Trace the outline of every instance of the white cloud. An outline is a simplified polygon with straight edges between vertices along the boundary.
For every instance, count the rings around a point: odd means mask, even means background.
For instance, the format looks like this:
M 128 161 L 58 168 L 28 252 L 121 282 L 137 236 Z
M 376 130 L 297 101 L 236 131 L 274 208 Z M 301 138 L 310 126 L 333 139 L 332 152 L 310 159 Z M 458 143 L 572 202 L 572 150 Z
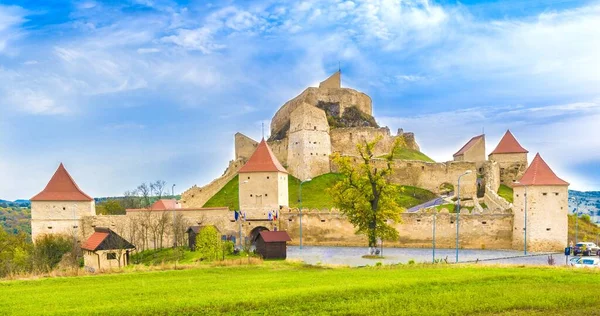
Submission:
M 6 6 L 0 4 L 0 54 L 6 51 L 10 42 L 11 41 L 15 40 L 23 35 L 24 31 L 19 28 L 21 24 L 25 22 L 25 18 L 26 12 L 23 8 L 16 6 Z

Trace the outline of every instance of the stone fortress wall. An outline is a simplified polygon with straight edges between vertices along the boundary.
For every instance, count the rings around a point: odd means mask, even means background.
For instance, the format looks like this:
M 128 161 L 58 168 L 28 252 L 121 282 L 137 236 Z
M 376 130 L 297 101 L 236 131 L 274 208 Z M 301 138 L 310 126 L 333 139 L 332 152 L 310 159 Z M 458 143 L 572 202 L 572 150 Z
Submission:
M 330 128 L 324 111 L 306 103 L 301 103 L 292 113 L 290 117 L 290 124 L 288 144 L 288 156 L 287 161 L 288 171 L 300 180 L 305 180 L 323 174 L 330 172 L 330 159 L 331 151 Z
M 513 188 L 513 182 L 521 178 L 527 168 L 528 164 L 527 157 L 527 153 L 516 153 L 512 154 L 489 154 L 489 161 L 494 161 L 498 163 L 499 169 L 499 177 L 500 183 L 508 186 Z
M 352 89 L 339 87 L 335 88 L 319 88 L 309 87 L 299 95 L 293 99 L 285 103 L 276 113 L 273 117 L 271 123 L 271 135 L 279 135 L 283 136 L 285 133 L 285 129 L 289 126 L 291 113 L 303 103 L 307 103 L 315 107 L 320 103 L 332 103 L 339 104 L 339 116 L 343 114 L 346 108 L 355 106 L 365 114 L 372 115 L 372 103 L 371 98 L 367 95 Z
M 343 155 L 358 156 L 358 152 L 356 146 L 357 143 L 366 141 L 369 142 L 374 140 L 379 136 L 381 139 L 375 148 L 375 155 L 376 157 L 389 154 L 394 143 L 398 137 L 403 137 L 407 148 L 418 151 L 420 150 L 413 133 L 404 133 L 402 129 L 399 129 L 397 135 L 391 135 L 389 128 L 385 127 L 381 128 L 365 127 L 353 127 L 349 128 L 335 128 L 330 131 L 331 142 L 332 148 L 332 152 L 337 152 Z
M 145 242 L 142 237 L 141 224 L 154 221 L 163 216 L 170 218 L 181 215 L 185 220 L 187 225 L 213 225 L 224 235 L 232 235 L 239 239 L 240 231 L 243 237 L 250 236 L 256 228 L 265 228 L 272 231 L 276 229 L 287 231 L 292 239 L 290 245 L 297 245 L 299 241 L 299 209 L 284 209 L 276 221 L 259 220 L 236 222 L 233 218 L 233 213 L 225 208 L 210 208 L 197 210 L 129 212 L 125 215 L 89 216 L 81 218 L 81 238 L 85 241 L 93 232 L 95 227 L 108 227 L 136 245 L 141 245 Z M 466 209 L 460 213 L 460 247 L 467 249 L 510 249 L 514 246 L 512 240 L 513 228 L 513 214 L 500 212 L 470 213 Z M 335 210 L 304 210 L 302 214 L 303 244 L 319 246 L 365 246 L 367 241 L 365 236 L 356 234 L 353 226 L 344 215 Z M 429 212 L 402 213 L 400 223 L 394 225 L 399 233 L 399 239 L 395 241 L 384 241 L 385 247 L 406 247 L 427 248 L 432 246 L 433 213 Z M 436 248 L 455 248 L 456 228 L 456 214 L 449 213 L 445 208 L 436 215 Z M 162 244 L 166 247 L 172 246 L 173 238 L 171 226 L 167 225 Z M 153 247 L 154 240 L 150 239 L 148 247 Z M 265 213 L 263 219 L 268 218 Z
M 246 160 L 239 158 L 238 159 L 230 161 L 228 166 L 223 175 L 202 187 L 194 186 L 182 193 L 180 202 L 184 208 L 201 207 L 213 196 L 218 192 L 231 180 L 237 175 L 239 169 L 244 165 Z

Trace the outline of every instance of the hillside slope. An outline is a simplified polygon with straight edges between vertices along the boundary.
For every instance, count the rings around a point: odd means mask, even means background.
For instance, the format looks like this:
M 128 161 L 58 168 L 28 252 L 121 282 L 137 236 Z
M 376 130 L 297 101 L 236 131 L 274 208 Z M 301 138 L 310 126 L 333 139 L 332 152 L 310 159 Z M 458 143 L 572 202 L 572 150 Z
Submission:
M 334 173 L 329 173 L 314 178 L 312 181 L 302 184 L 302 208 L 320 209 L 333 208 L 333 203 L 326 189 L 332 187 L 336 182 L 342 178 L 342 175 Z M 239 184 L 238 175 L 231 180 L 216 194 L 205 203 L 204 207 L 221 207 L 225 206 L 231 209 L 239 209 L 239 203 L 238 188 Z M 420 204 L 435 198 L 435 194 L 427 190 L 408 186 L 397 186 L 397 201 L 400 206 L 407 208 Z M 289 203 L 290 207 L 299 207 L 298 198 L 300 180 L 290 175 L 288 184 L 289 196 Z

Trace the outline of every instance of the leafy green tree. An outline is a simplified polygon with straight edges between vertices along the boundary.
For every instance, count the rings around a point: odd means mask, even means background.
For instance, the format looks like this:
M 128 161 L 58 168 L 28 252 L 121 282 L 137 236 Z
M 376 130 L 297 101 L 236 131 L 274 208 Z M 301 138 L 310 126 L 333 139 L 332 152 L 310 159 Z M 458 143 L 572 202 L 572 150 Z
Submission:
M 75 247 L 72 237 L 67 235 L 53 234 L 49 234 L 47 235 L 42 235 L 36 239 L 33 251 L 33 263 L 35 271 L 45 272 L 50 271 L 56 267 L 66 253 L 73 252 Z
M 212 261 L 218 258 L 222 251 L 221 241 L 218 230 L 213 226 L 204 226 L 200 231 L 196 237 L 196 248 L 200 253 L 203 259 L 208 261 Z
M 375 247 L 378 238 L 390 240 L 398 238 L 398 233 L 395 228 L 389 225 L 389 221 L 400 222 L 401 207 L 397 203 L 395 198 L 397 193 L 395 186 L 390 183 L 394 153 L 398 148 L 406 146 L 402 138 L 398 138 L 389 154 L 384 156 L 385 166 L 381 167 L 376 165 L 373 160 L 374 156 L 374 148 L 382 137 L 378 137 L 373 141 L 356 144 L 359 154 L 358 161 L 354 161 L 355 157 L 342 156 L 337 152 L 332 157 L 335 164 L 339 167 L 339 172 L 345 176 L 329 190 L 335 206 L 342 212 L 355 227 L 358 233 L 367 235 L 369 247 Z
M 126 213 L 124 208 L 118 200 L 114 199 L 108 199 L 96 205 L 96 211 L 98 214 L 105 215 L 123 215 Z
M 29 236 L 24 233 L 13 234 L 7 233 L 0 225 L 0 278 L 9 274 L 31 271 L 31 251 L 33 246 L 29 240 Z

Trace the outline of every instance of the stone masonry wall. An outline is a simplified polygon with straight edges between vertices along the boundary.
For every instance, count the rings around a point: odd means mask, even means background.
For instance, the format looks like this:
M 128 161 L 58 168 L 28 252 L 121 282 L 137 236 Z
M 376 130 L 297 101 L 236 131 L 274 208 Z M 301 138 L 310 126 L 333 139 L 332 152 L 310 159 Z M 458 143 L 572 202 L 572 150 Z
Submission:
M 527 186 L 527 239 L 528 251 L 534 252 L 539 251 L 562 251 L 568 244 L 568 186 Z M 513 248 L 518 249 L 523 249 L 524 242 L 523 237 L 525 202 L 525 187 L 521 186 L 514 186 L 514 221 Z
M 208 184 L 202 187 L 198 187 L 195 185 L 191 188 L 185 191 L 181 196 L 181 203 L 183 208 L 201 207 L 213 196 L 220 190 L 232 179 L 236 176 L 239 169 L 245 164 L 246 160 L 237 159 L 229 162 L 229 165 L 222 176 L 212 181 Z
M 446 182 L 454 186 L 454 192 L 456 192 L 458 177 L 467 170 L 474 170 L 475 166 L 475 162 L 456 162 L 434 163 L 419 161 L 395 160 L 393 167 L 392 182 L 397 184 L 413 186 L 424 188 L 436 193 L 441 193 L 440 186 Z M 474 171 L 473 173 L 466 175 L 461 178 L 460 195 L 466 197 L 470 197 L 477 194 L 477 177 Z M 372 163 L 380 168 L 386 168 L 386 161 L 383 159 L 372 159 Z M 332 172 L 338 172 L 338 168 L 332 161 Z M 353 160 L 358 163 L 358 157 Z
M 461 248 L 478 249 L 510 249 L 512 245 L 512 214 L 465 214 L 461 213 L 459 241 Z M 307 245 L 338 246 L 367 246 L 367 238 L 363 235 L 357 235 L 353 226 L 342 214 L 335 212 L 319 212 L 315 210 L 311 212 L 303 212 L 303 243 Z M 394 225 L 400 234 L 399 241 L 384 241 L 384 246 L 399 247 L 432 247 L 433 213 L 402 213 L 402 223 Z M 456 214 L 438 213 L 436 220 L 436 246 L 440 248 L 451 248 L 455 247 L 456 229 Z M 286 230 L 292 239 L 291 244 L 299 244 L 299 217 L 295 209 L 281 215 L 280 229 Z
M 338 152 L 343 155 L 359 156 L 356 146 L 359 142 L 372 141 L 378 137 L 382 138 L 375 148 L 375 156 L 377 157 L 385 154 L 389 154 L 394 143 L 397 137 L 401 136 L 404 137 L 407 147 L 414 150 L 419 150 L 419 145 L 415 142 L 413 133 L 404 133 L 400 129 L 398 135 L 394 136 L 391 135 L 389 128 L 385 127 L 381 128 L 365 127 L 357 127 L 353 128 L 335 128 L 330 131 L 332 150 L 332 152 Z
M 309 87 L 299 95 L 293 99 L 285 103 L 275 114 L 271 122 L 271 135 L 277 135 L 289 123 L 291 113 L 299 106 L 303 103 L 307 103 L 312 106 L 316 107 L 319 102 L 335 103 L 339 103 L 340 107 L 340 116 L 347 107 L 355 106 L 366 114 L 372 115 L 372 102 L 370 97 L 365 94 L 349 88 L 319 88 Z
M 234 135 L 235 151 L 235 159 L 239 159 L 248 160 L 254 152 L 258 146 L 258 142 L 243 134 L 238 132 Z
M 40 235 L 47 234 L 63 234 L 76 236 L 81 239 L 81 233 L 78 222 L 82 217 L 95 215 L 95 205 L 94 201 L 32 201 L 31 206 L 31 217 L 32 240 L 35 241 Z
M 517 153 L 513 154 L 489 154 L 489 161 L 495 161 L 498 163 L 500 170 L 500 183 L 511 187 L 513 186 L 513 182 L 520 179 L 526 170 L 528 166 L 527 155 L 526 153 Z
M 323 174 L 330 172 L 330 165 L 329 161 L 331 153 L 331 146 L 328 122 L 324 111 L 305 103 L 297 108 L 291 115 L 290 119 L 289 144 L 288 156 L 287 160 L 288 166 L 288 171 L 300 180 L 305 180 Z

